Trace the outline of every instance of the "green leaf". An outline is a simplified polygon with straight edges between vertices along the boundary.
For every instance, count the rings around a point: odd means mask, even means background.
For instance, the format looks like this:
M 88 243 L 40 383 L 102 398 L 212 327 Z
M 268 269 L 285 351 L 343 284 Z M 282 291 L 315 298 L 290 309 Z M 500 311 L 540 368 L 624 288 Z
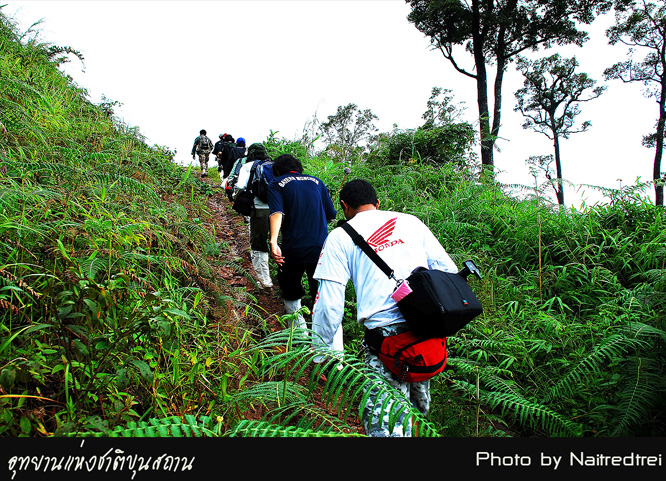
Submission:
M 141 360 L 135 359 L 131 361 L 131 362 L 137 369 L 141 377 L 145 380 L 149 382 L 153 380 L 153 374 L 148 364 Z
M 31 428 L 31 424 L 30 419 L 25 416 L 22 416 L 20 422 L 20 428 L 23 433 L 27 435 L 30 434 Z
M 192 319 L 191 318 L 188 313 L 182 310 L 175 308 L 167 308 L 162 311 L 162 312 L 171 314 L 188 319 Z

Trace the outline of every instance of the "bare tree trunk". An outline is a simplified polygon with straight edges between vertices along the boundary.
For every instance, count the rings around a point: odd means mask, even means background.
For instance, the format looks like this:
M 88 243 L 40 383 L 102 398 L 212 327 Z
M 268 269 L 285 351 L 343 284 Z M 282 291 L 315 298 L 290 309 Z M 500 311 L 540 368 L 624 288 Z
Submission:
M 472 0 L 472 20 L 473 24 L 472 35 L 473 52 L 475 61 L 477 86 L 477 101 L 479 116 L 479 127 L 482 167 L 493 166 L 493 156 L 494 140 L 490 134 L 490 125 L 488 101 L 488 88 L 486 64 L 483 49 L 483 37 L 481 27 L 481 22 L 479 0 Z
M 506 67 L 507 59 L 504 55 L 506 48 L 505 40 L 506 31 L 505 27 L 501 27 L 498 37 L 496 72 L 493 91 L 493 99 L 494 103 L 492 129 L 490 133 L 489 148 L 492 156 L 495 143 L 498 137 L 501 124 L 502 89 L 503 79 Z M 517 2 L 513 1 L 506 7 L 513 10 Z
M 556 163 L 557 183 L 556 193 L 559 205 L 564 206 L 564 195 L 562 179 L 562 172 L 560 152 L 559 137 L 554 132 L 554 137 L 555 163 Z
M 662 88 L 662 89 L 659 101 L 659 107 L 660 111 L 657 126 L 656 139 L 656 149 L 653 170 L 653 179 L 655 183 L 655 206 L 664 206 L 663 189 L 663 180 L 661 174 L 661 163 L 663 155 L 664 143 L 664 130 L 666 122 L 666 88 Z

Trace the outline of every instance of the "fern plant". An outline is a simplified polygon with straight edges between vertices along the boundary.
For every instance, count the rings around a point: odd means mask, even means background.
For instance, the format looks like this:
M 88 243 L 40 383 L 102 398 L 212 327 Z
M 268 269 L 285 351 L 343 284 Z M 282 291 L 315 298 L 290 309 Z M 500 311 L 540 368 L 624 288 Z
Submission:
M 100 419 L 88 419 L 86 426 L 89 430 L 79 431 L 67 431 L 67 426 L 62 430 L 61 435 L 81 437 L 144 437 L 148 438 L 165 437 L 219 437 L 221 433 L 220 427 L 221 421 L 209 416 L 201 416 L 197 419 L 194 415 L 186 415 L 182 418 L 173 416 L 162 418 L 151 418 L 146 421 L 131 421 L 125 426 L 117 426 L 111 429 L 107 428 Z
M 407 399 L 353 354 L 348 352 L 341 359 L 340 354 L 321 347 L 321 343 L 313 343 L 312 338 L 317 335 L 310 330 L 291 327 L 274 333 L 268 336 L 252 349 L 261 355 L 262 362 L 261 377 L 268 379 L 235 396 L 235 401 L 242 404 L 250 402 L 261 403 L 268 410 L 261 423 L 243 424 L 233 428 L 233 435 L 281 435 L 288 432 L 292 435 L 313 436 L 315 430 L 330 435 L 346 436 L 351 428 L 344 424 L 350 415 L 355 415 L 356 408 L 361 411 L 378 407 L 387 413 L 387 420 L 379 419 L 379 425 L 387 421 L 390 432 L 399 425 L 409 431 L 412 422 L 419 422 L 419 436 L 436 436 L 437 432 L 433 425 L 427 421 L 419 411 L 413 408 Z M 310 401 L 318 386 L 321 391 L 321 401 L 324 407 L 318 407 Z M 372 391 L 380 406 L 371 406 L 369 398 Z M 307 390 L 298 385 L 298 380 L 303 380 Z M 335 417 L 327 414 L 325 410 L 335 411 Z M 298 429 L 287 430 L 287 426 L 296 426 Z M 320 381 L 322 374 L 326 381 Z

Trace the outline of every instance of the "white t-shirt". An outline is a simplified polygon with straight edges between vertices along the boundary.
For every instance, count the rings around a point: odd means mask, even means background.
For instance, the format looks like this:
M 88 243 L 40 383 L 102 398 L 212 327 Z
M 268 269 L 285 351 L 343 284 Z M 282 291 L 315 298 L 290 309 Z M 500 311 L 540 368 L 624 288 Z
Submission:
M 358 321 L 369 328 L 373 328 L 390 324 L 401 318 L 397 305 L 390 296 L 396 286 L 395 280 L 391 279 L 357 246 L 353 242 L 350 236 L 341 228 L 336 228 L 329 234 L 323 247 L 314 277 L 320 280 L 335 282 L 345 286 L 351 278 L 356 292 Z M 349 223 L 375 250 L 379 255 L 394 271 L 395 279 L 406 279 L 414 269 L 420 266 L 451 272 L 457 272 L 456 265 L 426 225 L 413 215 L 390 211 L 370 210 L 357 213 Z M 315 308 L 322 314 L 329 308 L 336 310 L 337 306 L 327 306 L 327 299 L 318 298 Z

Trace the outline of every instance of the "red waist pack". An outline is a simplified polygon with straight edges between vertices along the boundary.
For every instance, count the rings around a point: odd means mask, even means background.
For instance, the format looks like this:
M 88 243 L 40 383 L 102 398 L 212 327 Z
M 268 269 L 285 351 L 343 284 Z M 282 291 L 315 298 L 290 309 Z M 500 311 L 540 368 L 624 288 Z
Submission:
M 393 374 L 399 382 L 416 382 L 428 380 L 445 369 L 447 358 L 446 337 L 439 337 L 426 339 L 415 336 L 413 332 L 409 331 L 396 335 L 385 337 L 376 330 L 366 330 L 365 341 L 371 352 L 376 355 Z

